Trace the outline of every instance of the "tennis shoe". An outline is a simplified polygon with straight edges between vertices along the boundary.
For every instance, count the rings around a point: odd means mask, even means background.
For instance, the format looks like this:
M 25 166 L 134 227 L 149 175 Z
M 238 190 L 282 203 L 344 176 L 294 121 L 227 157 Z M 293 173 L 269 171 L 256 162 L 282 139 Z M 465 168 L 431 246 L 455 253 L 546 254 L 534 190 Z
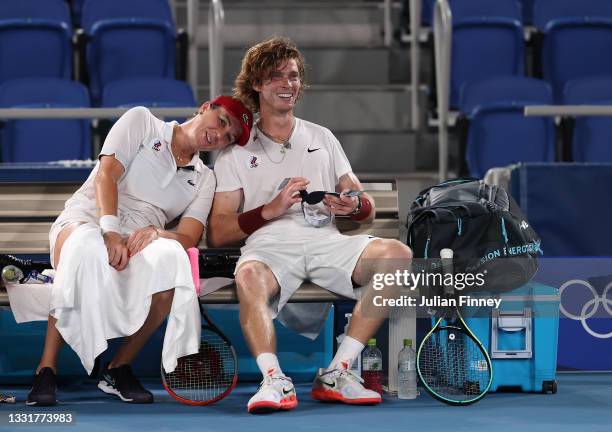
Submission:
M 130 366 L 126 364 L 116 368 L 109 369 L 107 365 L 103 372 L 102 377 L 98 384 L 98 388 L 105 393 L 115 395 L 125 402 L 138 404 L 153 403 L 154 399 L 153 394 L 142 386 L 138 380 L 134 375 Z
M 26 399 L 26 405 L 31 406 L 53 406 L 57 404 L 56 393 L 57 389 L 56 384 L 56 375 L 50 367 L 44 367 L 35 375 L 32 388 Z
M 257 392 L 251 398 L 248 403 L 247 407 L 248 413 L 267 413 L 280 410 L 290 410 L 296 407 L 298 403 L 294 386 L 290 378 L 283 375 L 265 376 Z
M 311 393 L 311 397 L 316 400 L 324 402 L 339 402 L 356 405 L 371 405 L 380 403 L 382 399 L 379 393 L 365 388 L 363 385 L 363 379 L 355 374 L 348 368 L 341 367 L 328 371 L 322 368 L 318 370 L 313 383 Z

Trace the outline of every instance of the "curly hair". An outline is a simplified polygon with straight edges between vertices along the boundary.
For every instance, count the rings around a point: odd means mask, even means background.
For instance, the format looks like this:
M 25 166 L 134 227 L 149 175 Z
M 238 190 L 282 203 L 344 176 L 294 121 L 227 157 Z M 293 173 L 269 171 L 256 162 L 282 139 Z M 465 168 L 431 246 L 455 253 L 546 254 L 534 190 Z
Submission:
M 233 95 L 238 98 L 252 111 L 258 113 L 260 108 L 258 92 L 253 89 L 253 85 L 260 85 L 271 76 L 272 72 L 284 62 L 291 59 L 296 61 L 299 73 L 301 84 L 297 99 L 301 98 L 305 85 L 304 81 L 305 73 L 305 63 L 304 58 L 296 46 L 289 38 L 275 36 L 255 45 L 249 49 L 242 60 L 241 69 L 235 81 L 235 87 L 233 91 Z

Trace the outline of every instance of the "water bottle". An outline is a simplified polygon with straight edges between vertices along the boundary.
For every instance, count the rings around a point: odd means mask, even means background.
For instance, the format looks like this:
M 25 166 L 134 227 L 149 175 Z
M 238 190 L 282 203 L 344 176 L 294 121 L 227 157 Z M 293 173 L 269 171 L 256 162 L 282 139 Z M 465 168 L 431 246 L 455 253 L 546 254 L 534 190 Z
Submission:
M 2 281 L 6 283 L 17 283 L 24 279 L 24 275 L 23 271 L 19 268 L 13 265 L 8 265 L 3 268 L 1 274 Z
M 364 380 L 364 387 L 382 394 L 382 353 L 376 346 L 376 339 L 369 339 L 367 348 L 363 351 L 362 366 L 363 370 L 362 377 Z
M 398 399 L 413 399 L 417 397 L 416 380 L 416 354 L 412 346 L 412 339 L 404 339 L 404 348 L 399 352 L 398 359 Z

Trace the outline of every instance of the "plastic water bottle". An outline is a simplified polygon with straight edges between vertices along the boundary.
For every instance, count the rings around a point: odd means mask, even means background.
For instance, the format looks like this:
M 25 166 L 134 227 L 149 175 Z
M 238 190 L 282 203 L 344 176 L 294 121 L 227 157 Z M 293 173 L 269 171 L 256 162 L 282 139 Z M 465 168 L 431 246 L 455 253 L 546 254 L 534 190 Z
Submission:
M 398 359 L 398 399 L 413 399 L 417 397 L 416 380 L 416 354 L 412 346 L 412 339 L 404 339 L 404 348 L 399 352 Z
M 1 274 L 2 281 L 6 283 L 17 283 L 24 279 L 24 275 L 23 271 L 19 268 L 13 265 L 8 265 L 3 268 Z
M 363 352 L 362 365 L 363 370 L 362 377 L 364 380 L 364 387 L 382 394 L 382 353 L 376 346 L 376 339 L 370 339 L 367 346 Z

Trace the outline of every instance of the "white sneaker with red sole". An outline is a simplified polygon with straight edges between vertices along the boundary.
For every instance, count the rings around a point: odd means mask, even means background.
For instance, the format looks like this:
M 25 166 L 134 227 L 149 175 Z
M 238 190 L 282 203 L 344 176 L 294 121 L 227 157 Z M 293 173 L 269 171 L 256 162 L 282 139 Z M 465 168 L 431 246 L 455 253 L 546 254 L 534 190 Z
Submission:
M 363 386 L 363 379 L 354 374 L 350 369 L 340 368 L 329 371 L 323 369 L 319 369 L 312 386 L 311 395 L 313 399 L 325 402 L 339 402 L 356 405 L 371 405 L 380 403 L 382 399 L 380 394 L 374 391 L 367 389 Z
M 261 383 L 259 389 L 249 401 L 247 407 L 248 413 L 264 413 L 282 410 L 290 410 L 296 407 L 298 403 L 294 386 L 291 379 L 283 375 L 276 376 L 266 376 Z

